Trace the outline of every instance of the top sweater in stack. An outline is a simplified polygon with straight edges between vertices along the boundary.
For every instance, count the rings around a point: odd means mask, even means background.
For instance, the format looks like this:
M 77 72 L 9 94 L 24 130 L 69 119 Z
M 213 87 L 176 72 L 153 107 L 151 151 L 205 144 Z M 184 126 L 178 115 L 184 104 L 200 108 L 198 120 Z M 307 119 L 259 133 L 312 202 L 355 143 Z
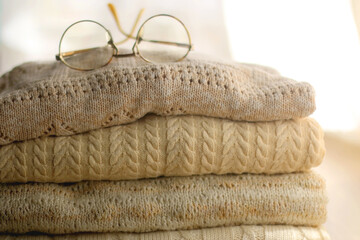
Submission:
M 190 57 L 181 62 L 162 64 L 149 64 L 134 58 L 118 59 L 106 67 L 88 72 L 82 72 L 70 69 L 61 63 L 26 63 L 1 76 L 0 83 L 0 145 L 51 135 L 59 136 L 76 134 L 96 129 L 132 122 L 142 117 L 148 113 L 154 113 L 160 115 L 199 115 L 223 118 L 232 120 L 263 121 L 294 119 L 309 116 L 315 109 L 314 90 L 308 83 L 298 82 L 282 76 L 272 69 L 255 65 L 223 62 L 196 57 Z

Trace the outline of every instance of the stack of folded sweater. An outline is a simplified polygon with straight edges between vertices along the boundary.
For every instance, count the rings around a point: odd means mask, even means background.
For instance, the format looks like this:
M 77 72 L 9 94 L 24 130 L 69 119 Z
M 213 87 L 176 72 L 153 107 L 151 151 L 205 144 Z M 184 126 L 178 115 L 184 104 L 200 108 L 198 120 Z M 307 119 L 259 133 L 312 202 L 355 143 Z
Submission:
M 329 239 L 325 230 L 320 227 L 326 220 L 326 200 L 324 180 L 309 169 L 320 164 L 324 156 L 323 132 L 315 120 L 306 117 L 315 110 L 314 92 L 311 86 L 281 76 L 273 69 L 256 65 L 223 62 L 194 56 L 178 63 L 150 64 L 132 58 L 116 60 L 106 67 L 89 72 L 78 72 L 58 63 L 26 63 L 0 77 L 0 208 L 0 239 L 217 239 L 267 239 Z

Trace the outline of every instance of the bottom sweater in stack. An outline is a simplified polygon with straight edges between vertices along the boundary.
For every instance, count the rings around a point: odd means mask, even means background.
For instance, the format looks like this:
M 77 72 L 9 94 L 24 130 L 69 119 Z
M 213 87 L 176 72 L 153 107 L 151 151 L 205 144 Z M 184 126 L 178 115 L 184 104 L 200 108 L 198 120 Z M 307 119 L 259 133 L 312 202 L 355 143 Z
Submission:
M 323 179 L 315 173 L 305 173 L 270 175 L 254 175 L 250 174 L 217 176 L 213 175 L 186 177 L 173 177 L 126 181 L 88 181 L 60 184 L 50 183 L 9 184 L 0 186 L 0 216 L 2 220 L 0 224 L 0 232 L 15 233 L 41 232 L 48 234 L 59 234 L 85 232 L 94 232 L 94 234 L 58 236 L 54 239 L 84 239 L 88 236 L 92 239 L 328 239 L 324 230 L 317 228 L 326 220 L 326 205 L 327 201 Z M 31 236 L 21 235 L 3 235 L 4 239 L 31 239 Z M 53 238 L 50 236 L 40 236 L 44 239 Z M 101 232 L 113 232 L 106 234 L 98 234 Z M 141 234 L 130 234 L 135 232 L 144 232 Z M 221 228 L 220 226 L 235 226 Z M 119 231 L 124 233 L 113 233 Z
M 326 205 L 327 201 L 324 182 L 321 177 L 313 173 L 299 173 L 295 174 L 267 175 L 230 175 L 218 176 L 210 175 L 186 177 L 174 177 L 127 181 L 87 181 L 70 184 L 42 183 L 0 185 L 0 215 L 3 220 L 0 224 L 0 232 L 11 232 L 16 233 L 39 232 L 54 234 L 58 234 L 82 232 L 148 232 L 162 230 L 180 230 L 245 224 L 260 225 L 280 224 L 285 225 L 312 226 L 318 226 L 324 223 L 326 218 Z

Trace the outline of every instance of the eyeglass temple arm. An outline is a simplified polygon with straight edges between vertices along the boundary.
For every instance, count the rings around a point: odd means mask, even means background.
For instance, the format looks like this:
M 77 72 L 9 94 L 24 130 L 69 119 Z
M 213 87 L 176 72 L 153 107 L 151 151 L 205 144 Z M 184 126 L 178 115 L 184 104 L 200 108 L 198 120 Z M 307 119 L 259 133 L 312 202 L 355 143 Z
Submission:
M 121 41 L 115 43 L 115 45 L 118 45 L 123 43 L 129 40 L 130 39 L 135 39 L 134 33 L 141 17 L 142 17 L 143 13 L 145 9 L 141 9 L 138 14 L 136 19 L 131 30 L 130 34 L 127 34 L 123 29 L 121 26 L 115 6 L 113 4 L 109 3 L 108 6 L 115 20 L 117 26 L 119 30 L 126 38 Z
M 87 51 L 99 48 L 100 47 L 96 47 L 94 48 L 90 48 L 78 50 L 66 52 L 61 53 L 61 56 L 64 57 L 70 56 L 75 54 L 80 53 L 87 52 Z M 60 59 L 60 55 L 58 54 L 55 56 L 57 61 L 58 61 L 62 60 Z
M 170 45 L 177 46 L 181 47 L 192 48 L 192 45 L 184 43 L 172 42 L 167 41 L 155 40 L 149 40 L 147 39 L 139 38 L 139 42 L 143 41 L 156 43 Z
M 114 5 L 110 3 L 109 2 L 108 6 L 114 18 L 118 28 L 121 33 L 127 37 L 123 40 L 119 42 L 116 42 L 115 45 L 119 45 L 127 41 L 131 38 L 132 39 L 136 39 L 136 37 L 134 35 L 135 30 L 141 17 L 142 16 L 145 9 L 141 9 L 138 14 L 134 24 L 131 30 L 130 34 L 128 34 L 122 29 L 119 18 L 118 17 L 117 11 Z M 192 46 L 192 45 L 181 43 L 172 42 L 153 40 L 149 40 L 140 38 L 141 42 L 142 41 L 157 43 L 169 45 L 171 45 L 190 48 L 191 50 Z
M 88 51 L 101 48 L 102 47 L 95 47 L 93 48 L 89 48 L 77 50 L 72 51 L 64 52 L 61 53 L 61 57 L 66 57 L 74 55 L 79 53 L 83 53 Z M 60 61 L 61 59 L 59 54 L 58 54 L 55 56 L 57 61 Z M 114 44 L 111 42 L 109 42 L 109 44 Z

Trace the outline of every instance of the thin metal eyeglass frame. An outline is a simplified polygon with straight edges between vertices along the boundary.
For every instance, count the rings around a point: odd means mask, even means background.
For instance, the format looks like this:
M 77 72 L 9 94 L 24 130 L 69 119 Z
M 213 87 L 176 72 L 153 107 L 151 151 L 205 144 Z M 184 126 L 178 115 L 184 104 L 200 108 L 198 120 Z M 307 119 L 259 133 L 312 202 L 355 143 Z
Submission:
M 66 32 L 74 25 L 83 22 L 89 22 L 97 24 L 103 28 L 107 33 L 111 39 L 107 42 L 113 49 L 113 54 L 109 60 L 104 65 L 97 67 L 99 68 L 103 67 L 110 63 L 113 57 L 118 57 L 116 58 L 125 57 L 138 56 L 142 58 L 145 62 L 153 62 L 143 56 L 139 50 L 138 46 L 141 41 L 145 41 L 150 42 L 162 44 L 173 45 L 181 47 L 186 47 L 189 49 L 184 56 L 176 61 L 180 61 L 184 59 L 192 49 L 191 37 L 189 31 L 181 20 L 171 15 L 165 14 L 161 14 L 155 15 L 147 19 L 140 27 L 135 38 L 132 35 L 134 30 L 142 13 L 143 10 L 140 11 L 130 34 L 126 34 L 122 29 L 116 13 L 115 7 L 110 4 L 109 3 L 109 7 L 114 17 L 120 32 L 126 36 L 127 38 L 115 44 L 112 37 L 111 32 L 107 29 L 101 24 L 95 21 L 91 20 L 82 20 L 74 23 L 69 26 L 64 32 L 60 40 L 59 49 L 59 54 L 56 55 L 56 60 L 60 60 L 62 62 L 67 66 L 73 69 L 85 71 L 97 69 L 98 68 L 83 69 L 77 68 L 73 66 L 69 65 L 63 57 L 86 51 L 94 48 L 83 49 L 79 50 L 61 53 L 61 44 Z M 173 42 L 163 41 L 144 39 L 140 37 L 140 33 L 143 29 L 144 25 L 150 20 L 156 17 L 160 17 L 161 16 L 169 17 L 178 21 L 184 28 L 187 34 L 189 42 L 188 44 Z M 119 54 L 119 50 L 116 46 L 126 41 L 130 38 L 136 40 L 132 48 L 132 53 L 124 54 Z

